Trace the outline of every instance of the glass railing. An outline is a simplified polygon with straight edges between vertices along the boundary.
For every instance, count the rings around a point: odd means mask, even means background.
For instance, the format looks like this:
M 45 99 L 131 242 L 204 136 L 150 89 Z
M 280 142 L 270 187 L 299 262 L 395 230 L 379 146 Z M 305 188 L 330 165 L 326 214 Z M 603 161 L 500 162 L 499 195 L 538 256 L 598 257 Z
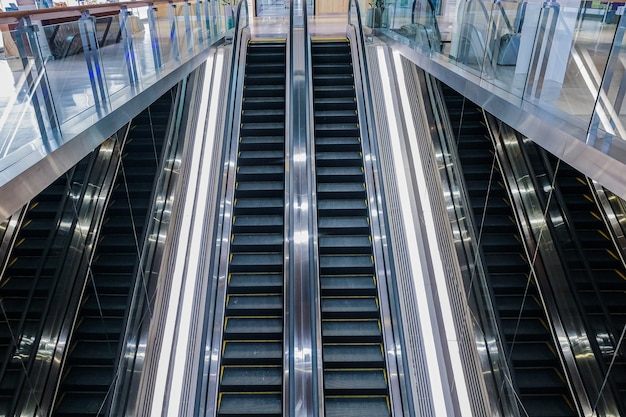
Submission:
M 472 0 L 439 5 L 434 1 L 387 0 L 384 7 L 389 11 L 378 27 L 380 32 L 424 53 L 444 66 L 475 80 L 483 86 L 488 85 L 496 88 L 490 91 L 503 91 L 502 97 L 520 106 L 531 105 L 549 113 L 585 132 L 579 139 L 593 144 L 597 139 L 604 139 L 604 143 L 614 138 L 626 139 L 626 110 L 623 105 L 626 88 L 624 80 L 624 30 L 626 23 L 621 17 L 624 3 L 585 1 L 573 7 L 566 3 L 510 0 Z
M 206 1 L 138 3 L 137 2 L 4 13 L 0 13 L 1 48 L 0 53 L 0 186 L 114 110 L 118 108 L 206 49 L 226 33 L 234 24 L 234 8 L 222 2 Z

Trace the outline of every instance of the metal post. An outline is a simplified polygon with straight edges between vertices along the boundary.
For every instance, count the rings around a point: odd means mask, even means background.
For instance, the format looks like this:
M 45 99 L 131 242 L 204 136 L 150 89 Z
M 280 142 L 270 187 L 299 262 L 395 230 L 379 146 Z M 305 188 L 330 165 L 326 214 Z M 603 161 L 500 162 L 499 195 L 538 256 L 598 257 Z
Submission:
M 95 27 L 94 22 L 88 11 L 86 10 L 82 12 L 81 17 L 78 22 L 83 49 L 88 71 L 96 108 L 99 110 L 105 102 L 108 95 L 106 90 L 106 86 L 103 79 L 97 40 L 95 34 Z
M 125 5 L 121 7 L 119 18 L 120 20 L 120 30 L 122 37 L 122 42 L 124 49 L 126 63 L 130 85 L 135 85 L 138 81 L 137 65 L 132 38 L 132 33 L 130 25 L 129 15 L 131 14 Z
M 211 26 L 210 18 L 211 14 L 210 13 L 209 4 L 210 0 L 207 0 L 203 1 L 204 10 L 205 26 L 207 35 L 207 39 L 210 43 L 211 34 L 211 30 L 212 24 Z
M 191 30 L 190 6 L 188 0 L 186 0 L 183 6 L 184 17 L 185 29 L 185 36 L 187 45 L 188 55 L 189 57 L 193 56 L 193 40 Z
M 58 118 L 54 105 L 47 77 L 44 60 L 41 53 L 38 37 L 36 33 L 38 27 L 33 25 L 29 16 L 20 19 L 17 31 L 16 43 L 19 53 L 34 110 L 44 147 L 49 152 L 58 146 L 60 138 L 60 134 Z M 31 64 L 29 56 L 32 56 L 32 64 Z
M 202 1 L 196 1 L 195 5 L 196 23 L 197 27 L 196 29 L 198 33 L 198 39 L 200 47 L 204 47 L 204 32 L 202 11 Z
M 148 24 L 150 32 L 152 51 L 154 65 L 155 69 L 159 69 L 162 65 L 161 55 L 160 51 L 159 40 L 158 25 L 157 27 L 155 12 L 157 9 L 151 4 L 148 8 Z
M 180 57 L 178 44 L 178 40 L 176 26 L 176 7 L 172 2 L 168 6 L 168 17 L 170 25 L 170 39 L 172 51 L 172 58 L 177 61 L 180 61 Z

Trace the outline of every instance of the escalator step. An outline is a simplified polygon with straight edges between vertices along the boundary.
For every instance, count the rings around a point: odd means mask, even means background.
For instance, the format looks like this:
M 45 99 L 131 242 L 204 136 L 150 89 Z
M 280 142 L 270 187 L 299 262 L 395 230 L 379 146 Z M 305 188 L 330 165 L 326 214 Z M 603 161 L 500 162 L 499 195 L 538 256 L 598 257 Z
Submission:
M 284 160 L 284 153 L 279 150 L 271 150 L 269 151 L 244 151 L 240 152 L 238 158 L 238 162 L 240 166 L 251 165 L 255 165 L 260 163 L 266 165 L 277 162 L 279 163 Z
M 258 338 L 269 339 L 273 339 L 282 337 L 283 322 L 281 317 L 257 316 L 259 317 L 228 317 L 225 326 L 224 335 L 230 339 L 245 340 L 253 340 Z
M 323 347 L 323 354 L 324 366 L 327 368 L 342 368 L 363 367 L 364 365 L 368 367 L 384 367 L 385 361 L 382 344 L 325 344 Z
M 241 293 L 253 294 L 254 290 L 265 293 L 272 292 L 279 292 L 282 288 L 284 278 L 282 274 L 274 274 L 268 273 L 264 274 L 260 273 L 232 273 L 229 277 L 229 292 L 243 294 Z
M 235 364 L 243 364 L 247 365 L 252 364 L 260 365 L 264 364 L 281 365 L 283 356 L 283 348 L 282 341 L 225 341 L 222 357 L 222 362 L 224 365 Z
M 250 86 L 244 86 L 244 93 L 246 96 L 246 98 L 255 97 L 261 98 L 274 97 L 283 97 L 285 93 L 284 85 L 269 85 L 257 86 L 254 85 Z
M 107 392 L 91 392 L 83 390 L 78 391 L 65 391 L 60 399 L 58 408 L 55 411 L 55 415 L 60 417 L 71 416 L 103 415 L 97 413 L 102 410 L 106 399 Z
M 231 253 L 231 272 L 281 272 L 284 260 L 282 254 L 273 253 Z
M 318 220 L 318 226 L 320 230 L 320 235 L 324 235 L 330 233 L 334 234 L 355 235 L 360 234 L 369 235 L 370 225 L 367 217 L 353 217 L 343 216 L 341 217 L 323 217 Z
M 556 395 L 544 394 L 534 395 L 531 396 L 521 395 L 521 401 L 524 405 L 525 411 L 529 415 L 535 417 L 570 417 L 576 414 L 568 400 L 564 395 Z
M 279 315 L 283 313 L 283 299 L 281 294 L 277 294 L 273 295 L 265 295 L 261 296 L 257 295 L 228 295 L 226 305 L 227 314 L 232 315 L 247 315 L 258 316 Z
M 325 417 L 390 417 L 391 415 L 389 402 L 387 396 L 370 396 L 366 397 L 360 396 L 351 397 L 339 396 L 327 396 L 325 406 Z
M 106 365 L 112 365 L 114 360 L 117 355 L 118 346 L 117 341 L 96 341 L 80 340 L 72 346 L 71 356 L 67 359 L 74 365 L 81 364 L 92 366 L 97 364 Z
M 257 180 L 261 179 L 268 180 L 279 180 L 283 179 L 284 175 L 284 166 L 276 164 L 278 165 L 258 165 L 240 166 L 237 171 L 237 178 L 239 181 L 244 180 Z
M 322 325 L 322 335 L 329 343 L 342 341 L 351 342 L 362 341 L 379 342 L 381 335 L 381 327 L 378 319 L 362 319 L 358 320 L 340 319 L 323 320 Z
M 323 64 L 325 63 L 316 63 L 314 70 L 314 73 L 318 75 L 327 74 L 353 74 L 353 68 L 349 65 L 339 65 L 331 63 Z
M 317 170 L 317 174 L 320 182 L 343 182 L 350 181 L 359 183 L 363 183 L 364 175 L 362 168 L 358 167 L 321 167 Z
M 282 397 L 280 392 L 273 393 L 271 392 L 263 393 L 226 393 L 220 394 L 218 405 L 218 416 L 236 417 L 257 416 L 280 417 L 282 414 Z
M 376 291 L 377 289 L 375 279 L 373 275 L 327 275 L 320 278 L 320 286 L 324 295 L 376 295 Z
M 356 111 L 357 107 L 356 99 L 352 96 L 348 96 L 334 97 L 316 97 L 315 100 L 314 107 L 316 111 L 323 110 L 352 110 Z
M 354 199 L 350 200 L 342 199 L 332 199 L 330 200 L 324 200 L 318 201 L 318 212 L 324 216 L 339 216 L 349 211 L 350 215 L 358 215 L 367 216 L 368 212 L 367 200 L 363 199 Z
M 77 324 L 75 332 L 79 334 L 83 337 L 89 339 L 93 338 L 97 339 L 109 337 L 117 337 L 123 328 L 123 318 L 119 317 L 82 316 Z
M 369 236 L 349 236 L 335 235 L 331 236 L 323 235 L 319 235 L 319 250 L 321 254 L 362 253 L 371 254 L 371 247 L 372 243 Z
M 358 124 L 354 123 L 349 123 L 339 124 L 335 123 L 331 124 L 315 124 L 315 134 L 321 137 L 358 137 L 360 134 L 360 130 Z
M 263 233 L 282 232 L 283 222 L 283 217 L 281 216 L 241 215 L 235 217 L 233 220 L 233 232 L 238 233 L 254 233 L 258 232 Z
M 359 152 L 317 152 L 316 157 L 317 161 L 317 165 L 321 167 L 334 166 L 351 166 L 362 167 L 362 154 Z
M 64 377 L 63 383 L 67 389 L 96 390 L 103 389 L 106 391 L 111 384 L 114 378 L 114 369 L 109 366 L 71 366 Z
M 324 387 L 328 395 L 349 395 L 353 392 L 353 395 L 385 395 L 387 388 L 387 382 L 384 370 L 380 369 L 326 369 L 324 372 Z
M 255 391 L 274 391 L 281 388 L 283 374 L 281 366 L 223 366 L 220 381 L 222 391 L 242 391 L 246 392 Z
M 315 85 L 320 86 L 326 86 L 349 85 L 354 85 L 354 79 L 353 74 L 340 73 L 338 74 L 324 74 L 316 73 L 314 75 Z
M 316 139 L 316 148 L 318 152 L 330 152 L 334 151 L 351 152 L 360 152 L 361 148 L 361 139 L 356 135 L 353 137 L 347 137 L 343 136 L 333 137 L 320 137 Z M 344 168 L 350 168 L 340 166 L 335 168 L 339 169 Z M 361 167 L 353 167 L 357 169 Z
M 88 295 L 83 303 L 82 308 L 84 314 L 91 315 L 99 315 L 112 316 L 123 315 L 128 303 L 128 298 L 126 294 L 118 295 L 108 295 L 98 294 L 97 296 L 92 293 Z
M 245 97 L 242 103 L 242 107 L 244 110 L 259 109 L 284 109 L 284 97 Z
M 236 187 L 236 193 L 243 193 L 247 196 L 248 195 L 252 195 L 257 196 L 262 198 L 267 197 L 272 197 L 279 192 L 277 196 L 282 197 L 283 195 L 284 185 L 284 181 L 245 181 L 241 182 L 237 182 Z
M 321 110 L 315 111 L 314 115 L 316 124 L 332 123 L 335 124 L 347 123 L 351 123 L 358 119 L 358 113 L 354 110 Z
M 378 305 L 376 297 L 371 297 L 362 296 L 358 297 L 322 297 L 321 304 L 322 317 L 325 319 L 353 319 L 378 318 Z
M 320 275 L 331 274 L 364 274 L 373 272 L 374 266 L 373 258 L 370 254 L 360 255 L 320 255 Z
M 319 198 L 350 198 L 363 200 L 367 198 L 365 187 L 365 184 L 361 182 L 341 183 L 337 182 L 327 183 L 319 182 L 317 188 Z
M 283 235 L 278 233 L 272 234 L 252 234 L 248 235 L 244 234 L 238 234 L 234 235 L 231 244 L 231 250 L 237 252 L 255 250 L 261 249 L 268 252 L 274 250 L 278 251 L 282 250 L 284 243 Z
M 353 98 L 355 95 L 354 86 L 350 85 L 348 86 L 337 85 L 333 86 L 314 86 L 314 95 L 317 101 L 318 98 L 335 98 L 339 97 L 346 98 Z

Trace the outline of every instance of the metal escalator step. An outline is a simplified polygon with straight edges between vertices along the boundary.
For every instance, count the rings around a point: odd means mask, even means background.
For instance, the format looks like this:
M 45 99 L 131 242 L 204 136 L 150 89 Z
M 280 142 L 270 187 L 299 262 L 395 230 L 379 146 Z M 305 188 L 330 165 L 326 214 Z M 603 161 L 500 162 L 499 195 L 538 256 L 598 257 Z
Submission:
M 330 234 L 345 235 L 357 235 L 361 234 L 368 235 L 370 230 L 368 218 L 363 216 L 357 217 L 349 217 L 323 217 L 318 219 L 318 227 L 320 230 L 320 235 Z
M 220 394 L 218 405 L 218 415 L 223 416 L 236 417 L 257 416 L 278 417 L 282 416 L 282 397 L 280 392 L 268 392 L 264 393 L 226 393 Z
M 263 365 L 282 365 L 283 349 L 282 341 L 267 341 L 226 341 L 223 348 L 222 361 L 224 365 L 237 364 L 250 365 L 248 364 Z
M 316 63 L 314 68 L 314 72 L 319 75 L 326 74 L 353 74 L 353 68 L 349 65 L 338 65 L 331 63 Z
M 347 343 L 364 342 L 376 343 L 382 341 L 382 337 L 380 321 L 376 318 L 372 319 L 358 319 L 354 320 L 346 319 L 326 319 L 322 321 L 322 335 L 327 343 L 337 342 L 349 342 Z
M 362 154 L 359 152 L 316 152 L 316 159 L 318 167 L 339 166 L 355 166 L 362 167 Z
M 364 182 L 330 182 L 326 183 L 322 182 L 318 182 L 317 186 L 318 198 L 336 198 L 337 194 L 341 199 L 354 199 L 365 200 L 367 196 Z
M 521 394 L 521 401 L 528 416 L 539 417 L 572 417 L 578 414 L 573 409 L 568 399 L 563 395 L 556 395 L 544 394 L 529 396 Z
M 72 346 L 68 361 L 73 365 L 83 364 L 91 366 L 99 364 L 97 365 L 113 366 L 116 356 L 117 356 L 118 344 L 117 340 L 110 341 L 79 340 Z
M 136 252 L 136 239 L 134 235 L 130 233 L 125 234 L 105 235 L 98 242 L 98 253 L 107 252 L 122 252 L 130 247 L 131 253 Z M 132 232 L 132 230 L 128 230 L 127 232 Z
M 270 233 L 274 232 L 278 233 L 282 232 L 283 222 L 283 216 L 275 215 L 243 215 L 237 216 L 233 219 L 233 233 L 254 233 L 258 232 L 263 233 Z
M 87 295 L 87 296 L 81 307 L 84 314 L 91 315 L 97 315 L 114 316 L 123 315 L 128 303 L 128 298 L 127 294 L 115 295 L 105 294 L 98 294 L 97 296 L 92 293 Z
M 558 364 L 558 359 L 551 344 L 547 342 L 525 342 L 517 341 L 513 347 L 509 346 L 511 359 L 516 367 L 530 367 L 553 366 Z
M 50 219 L 35 219 L 31 218 L 22 227 L 23 231 L 28 233 L 28 236 L 34 237 L 38 237 L 47 238 L 51 232 L 50 227 Z
M 524 393 L 536 392 L 537 394 L 554 393 L 562 392 L 566 390 L 564 378 L 555 368 L 549 367 L 531 367 L 527 368 L 518 368 L 516 371 L 516 380 L 517 384 Z
M 324 85 L 325 86 L 350 85 L 354 85 L 354 78 L 352 73 L 348 74 L 344 72 L 345 73 L 329 74 L 330 73 L 323 74 L 316 72 L 314 75 L 315 85 L 320 86 Z
M 17 242 L 14 247 L 14 251 L 19 250 L 19 253 L 25 255 L 37 256 L 41 256 L 46 246 L 48 241 L 47 237 L 39 237 L 35 236 L 31 237 L 29 236 Z
M 317 152 L 335 152 L 339 151 L 344 152 L 361 152 L 361 142 L 360 138 L 357 134 L 355 137 L 340 136 L 320 137 L 316 137 L 315 144 Z
M 284 178 L 284 166 L 280 164 L 276 164 L 272 165 L 252 165 L 242 166 L 238 167 L 237 172 L 237 180 L 258 180 L 261 178 L 271 180 L 280 180 Z
M 522 308 L 526 317 L 543 317 L 543 311 L 534 297 L 530 296 L 524 298 L 521 293 L 520 295 L 508 295 L 496 296 L 496 304 L 501 316 L 517 316 Z
M 282 366 L 223 366 L 220 379 L 222 391 L 236 391 L 240 392 L 263 391 L 274 391 L 281 388 L 283 375 Z
M 354 96 L 344 96 L 340 97 L 315 97 L 314 107 L 316 111 L 323 110 L 357 110 L 357 104 Z
M 372 243 L 369 236 L 361 236 L 339 235 L 340 236 L 319 235 L 319 249 L 321 254 L 333 254 L 350 253 L 354 254 L 358 253 L 365 254 L 371 254 L 372 250 L 371 247 Z
M 231 253 L 230 268 L 230 272 L 278 272 L 282 271 L 284 261 L 283 256 L 279 253 Z
M 232 273 L 229 277 L 229 294 L 248 294 L 263 293 L 263 294 L 272 292 L 279 293 L 282 288 L 284 278 L 282 274 L 262 273 Z
M 527 286 L 534 287 L 534 282 L 527 273 L 522 273 L 504 272 L 502 273 L 490 273 L 490 284 L 496 294 L 500 295 L 511 294 L 519 294 L 526 291 Z M 529 283 L 529 279 L 531 279 L 530 285 Z
M 329 216 L 338 216 L 345 215 L 346 212 L 353 215 L 368 216 L 368 211 L 367 201 L 364 199 L 352 199 L 348 200 L 344 199 L 329 199 L 318 201 L 318 211 L 320 215 Z
M 116 253 L 98 253 L 93 263 L 97 265 L 98 271 L 115 273 L 134 269 L 134 266 L 137 259 L 137 254 L 132 252 L 130 253 Z
M 225 338 L 240 340 L 262 339 L 266 340 L 280 338 L 282 337 L 283 325 L 283 321 L 282 317 L 257 316 L 258 317 L 228 317 L 225 325 L 224 334 Z
M 243 193 L 246 195 L 250 194 L 255 195 L 259 192 L 259 197 L 273 197 L 276 192 L 280 192 L 278 196 L 283 196 L 284 185 L 284 181 L 242 181 L 236 183 L 236 194 Z
M 377 296 L 377 290 L 375 277 L 372 275 L 363 274 L 365 275 L 327 275 L 320 277 L 320 284 L 323 295 L 347 295 L 362 295 Z
M 345 183 L 351 181 L 353 182 L 364 183 L 364 175 L 362 167 L 352 167 L 321 167 L 317 170 L 318 182 L 325 182 L 329 183 L 336 182 L 343 182 Z
M 353 98 L 355 95 L 354 85 L 346 85 L 348 86 L 340 85 L 333 86 L 314 86 L 314 96 L 316 100 L 319 98 L 329 98 L 334 97 Z
M 522 273 L 528 270 L 528 264 L 525 258 L 525 255 L 521 253 L 515 253 L 501 252 L 491 253 L 485 251 L 485 259 L 490 273 L 509 273 Z
M 242 104 L 243 110 L 262 109 L 284 109 L 285 101 L 284 95 L 283 97 L 244 97 Z
M 510 318 L 502 318 L 500 321 L 503 334 L 515 335 L 516 341 L 523 342 L 531 342 L 536 343 L 539 341 L 545 340 L 548 330 L 542 318 L 524 318 L 520 320 L 516 317 Z
M 313 60 L 316 64 L 319 63 L 331 63 L 338 66 L 344 64 L 352 66 L 351 60 L 351 56 L 349 51 L 339 51 L 336 49 L 324 51 L 315 48 L 312 49 Z
M 250 86 L 244 86 L 244 94 L 246 98 L 255 97 L 261 98 L 274 97 L 284 97 L 285 91 L 284 85 L 267 85 L 257 86 L 254 85 Z
M 387 396 L 356 396 L 352 397 L 342 396 L 327 396 L 325 404 L 325 417 L 391 417 L 389 401 Z
M 0 298 L 17 296 L 18 297 L 25 297 L 35 284 L 36 285 L 35 292 L 37 296 L 43 295 L 42 292 L 47 293 L 50 289 L 52 277 L 48 276 L 39 276 L 35 281 L 35 277 L 31 275 L 26 276 L 20 275 L 8 275 L 7 271 L 0 284 Z
M 387 381 L 384 369 L 324 369 L 324 388 L 327 395 L 385 395 L 387 392 Z
M 275 315 L 279 315 L 283 313 L 283 298 L 281 294 L 265 295 L 228 295 L 226 303 L 226 310 L 228 315 L 237 315 L 241 316 L 246 315 L 262 316 Z
M 8 298 L 0 299 L 3 313 L 10 320 L 19 319 L 22 315 L 23 310 L 24 312 L 24 307 L 27 303 L 26 297 L 16 297 L 12 298 Z M 43 313 L 46 301 L 46 298 L 38 297 L 32 299 L 28 305 L 27 315 L 26 317 L 30 319 L 40 318 Z
M 11 259 L 9 266 L 12 274 L 21 275 L 30 275 L 34 276 L 36 271 L 41 267 L 40 274 L 53 275 L 60 265 L 62 258 L 58 256 L 47 255 L 45 259 L 42 260 L 40 256 L 21 256 Z
M 360 129 L 357 123 L 353 122 L 354 123 L 343 123 L 321 124 L 316 123 L 315 128 L 315 133 L 316 137 L 360 137 Z
M 284 145 L 285 141 L 282 135 L 277 136 L 263 135 L 265 136 L 251 135 L 243 137 L 240 136 L 239 144 L 240 150 L 251 150 L 274 151 L 278 151 L 283 152 Z
M 246 73 L 244 82 L 247 86 L 254 85 L 285 85 L 285 79 L 284 74 L 281 73 L 269 72 L 257 73 Z
M 315 111 L 314 115 L 316 124 L 333 123 L 333 124 L 340 123 L 350 123 L 358 121 L 358 114 L 356 110 L 349 109 L 347 110 L 320 110 Z
M 83 338 L 93 338 L 98 339 L 107 337 L 111 338 L 118 337 L 123 328 L 123 318 L 119 317 L 82 316 L 79 320 L 74 333 Z
M 98 415 L 104 405 L 107 398 L 107 392 L 91 392 L 82 390 L 80 391 L 68 391 L 64 392 L 54 413 L 55 416 L 65 417 L 66 416 L 80 416 L 84 417 L 92 415 Z
M 240 198 L 235 199 L 234 212 L 234 216 L 245 215 L 254 215 L 261 212 L 264 214 L 275 214 L 280 215 L 284 213 L 283 198 Z
M 372 296 L 361 296 L 355 297 L 346 296 L 342 297 L 322 297 L 321 304 L 322 317 L 325 319 L 354 319 L 377 318 L 379 313 L 378 308 L 378 302 L 376 297 Z
M 323 359 L 325 368 L 333 368 L 372 367 L 385 367 L 385 360 L 382 344 L 323 344 Z
M 257 122 L 245 122 L 241 123 L 240 132 L 240 136 L 244 137 L 247 136 L 277 136 L 285 133 L 285 125 L 283 122 L 275 123 L 277 122 L 271 123 L 265 122 L 261 123 Z
M 279 163 L 284 160 L 284 152 L 281 150 L 269 150 L 265 151 L 243 151 L 239 152 L 238 161 L 239 166 L 250 165 L 256 165 L 260 163 L 267 165 L 277 163 L 280 165 L 283 165 Z
M 68 389 L 93 390 L 104 389 L 106 392 L 114 379 L 114 368 L 110 366 L 71 366 L 66 372 L 63 381 L 64 386 Z
M 320 275 L 333 274 L 363 274 L 372 273 L 374 269 L 373 257 L 369 254 L 354 254 L 346 255 L 320 255 Z
M 128 294 L 129 288 L 133 281 L 134 277 L 133 272 L 126 273 L 118 272 L 106 273 L 98 271 L 98 273 L 93 276 L 93 281 L 87 285 L 92 287 L 95 286 L 100 294 L 113 294 L 124 295 Z M 89 292 L 90 288 L 86 288 Z
M 238 252 L 256 250 L 260 249 L 266 252 L 275 250 L 278 251 L 282 250 L 284 243 L 284 238 L 282 234 L 278 233 L 274 233 L 272 234 L 269 233 L 265 234 L 235 234 L 231 243 L 231 251 Z

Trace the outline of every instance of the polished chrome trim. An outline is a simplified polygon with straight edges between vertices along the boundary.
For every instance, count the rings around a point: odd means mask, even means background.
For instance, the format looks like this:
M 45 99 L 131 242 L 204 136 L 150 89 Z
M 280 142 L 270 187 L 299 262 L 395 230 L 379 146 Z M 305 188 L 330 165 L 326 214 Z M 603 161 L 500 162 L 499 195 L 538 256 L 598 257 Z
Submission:
M 27 203 L 0 224 L 0 286 L 2 283 L 2 278 L 5 272 L 17 235 L 24 219 L 24 216 L 28 209 L 30 203 Z
M 389 297 L 391 293 L 388 287 L 391 277 L 391 266 L 392 260 L 388 245 L 385 221 L 384 196 L 383 184 L 380 177 L 376 134 L 368 72 L 367 67 L 366 52 L 360 14 L 359 5 L 356 0 L 350 0 L 348 14 L 354 9 L 358 19 L 346 28 L 346 35 L 350 41 L 354 74 L 355 90 L 362 141 L 365 175 L 373 242 L 373 255 L 378 286 L 378 297 L 385 352 L 385 356 L 391 413 L 395 417 L 403 416 L 406 408 L 406 414 L 411 416 L 412 412 L 407 401 L 403 401 L 403 397 L 406 393 L 400 390 L 399 372 L 408 377 L 404 372 L 402 360 L 402 345 L 394 336 L 392 315 Z

